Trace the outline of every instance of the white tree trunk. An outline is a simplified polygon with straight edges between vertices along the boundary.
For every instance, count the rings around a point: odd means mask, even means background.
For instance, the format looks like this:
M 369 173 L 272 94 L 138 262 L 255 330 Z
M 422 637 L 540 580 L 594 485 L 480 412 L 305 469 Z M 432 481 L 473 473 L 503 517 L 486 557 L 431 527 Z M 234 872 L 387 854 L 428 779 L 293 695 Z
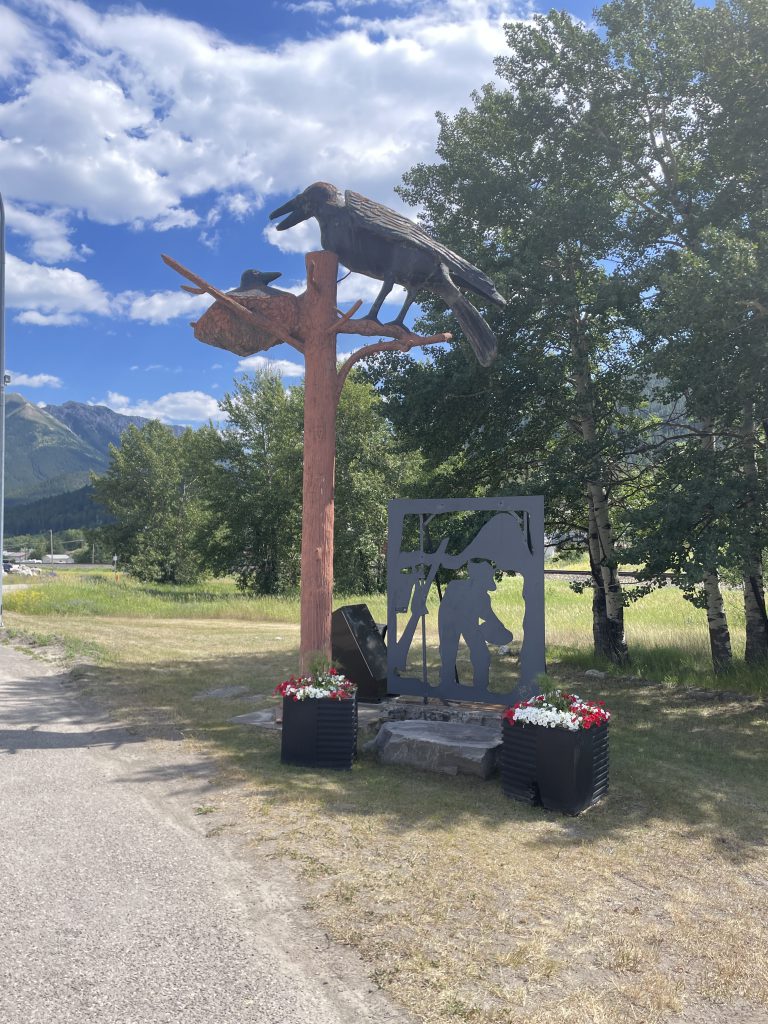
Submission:
M 727 671 L 732 666 L 732 653 L 729 629 L 717 572 L 711 571 L 705 577 L 703 584 L 707 602 L 706 607 L 713 669 L 716 674 Z
M 608 631 L 609 657 L 618 664 L 624 664 L 628 659 L 628 650 L 624 629 L 624 596 L 618 574 L 618 567 L 613 530 L 610 519 L 608 498 L 606 489 L 602 482 L 593 480 L 588 483 L 596 523 L 601 556 L 600 566 L 605 597 L 606 624 Z
M 590 539 L 591 561 L 599 567 L 605 602 L 605 637 L 603 653 L 617 664 L 625 664 L 629 659 L 624 629 L 624 596 L 619 579 L 614 534 L 610 516 L 608 489 L 603 474 L 600 458 L 596 453 L 588 471 L 587 488 L 590 504 L 590 535 L 594 524 L 596 535 L 593 554 L 593 543 Z M 573 340 L 574 380 L 579 406 L 579 423 L 583 439 L 594 451 L 596 443 L 593 390 L 587 350 L 576 319 Z M 600 624 L 593 621 L 593 632 L 600 629 Z
M 730 634 L 716 566 L 712 566 L 706 574 L 703 581 L 713 670 L 717 674 L 727 671 L 732 665 L 732 652 Z M 704 421 L 701 445 L 705 451 L 715 452 L 715 440 L 711 422 Z
M 588 490 L 587 495 L 589 514 L 589 524 L 588 539 L 593 596 L 592 606 L 594 654 L 610 658 L 610 649 L 609 632 L 606 614 L 605 589 L 600 564 L 601 553 L 597 526 L 591 496 Z
M 746 538 L 746 550 L 743 578 L 746 636 L 745 661 L 750 664 L 760 663 L 768 660 L 768 616 L 766 612 L 762 555 L 761 546 L 757 538 L 750 536 Z M 744 410 L 744 455 L 745 503 L 748 508 L 754 504 L 758 486 L 758 473 L 755 455 L 756 437 L 754 418 L 754 409 L 751 403 L 746 403 Z

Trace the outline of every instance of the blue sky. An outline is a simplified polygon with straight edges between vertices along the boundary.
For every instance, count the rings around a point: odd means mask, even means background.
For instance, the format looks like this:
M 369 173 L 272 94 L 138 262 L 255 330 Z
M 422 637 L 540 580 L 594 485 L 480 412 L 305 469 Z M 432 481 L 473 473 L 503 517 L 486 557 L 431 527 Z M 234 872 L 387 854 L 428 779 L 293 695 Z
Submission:
M 537 5 L 509 0 L 398 0 L 371 4 L 360 0 L 194 0 L 112 4 L 102 0 L 0 0 L 0 187 L 7 211 L 6 361 L 15 389 L 37 403 L 96 402 L 124 412 L 195 425 L 217 416 L 216 403 L 239 373 L 257 367 L 263 356 L 245 360 L 195 341 L 189 325 L 211 301 L 183 295 L 179 278 L 159 260 L 164 251 L 224 290 L 236 285 L 245 267 L 283 272 L 277 286 L 296 287 L 303 281 L 303 252 L 320 246 L 314 220 L 280 235 L 268 230 L 268 212 L 316 179 L 353 189 L 402 210 L 393 188 L 413 163 L 433 161 L 437 130 L 434 111 L 456 112 L 474 89 L 493 78 L 492 58 L 504 50 L 503 22 L 530 15 Z M 269 352 L 289 384 L 301 374 L 300 356 L 281 345 Z M 340 300 L 373 299 L 378 284 L 354 275 L 343 283 Z M 593 4 L 567 0 L 565 9 L 588 20 Z M 345 335 L 338 346 L 348 352 L 356 343 Z

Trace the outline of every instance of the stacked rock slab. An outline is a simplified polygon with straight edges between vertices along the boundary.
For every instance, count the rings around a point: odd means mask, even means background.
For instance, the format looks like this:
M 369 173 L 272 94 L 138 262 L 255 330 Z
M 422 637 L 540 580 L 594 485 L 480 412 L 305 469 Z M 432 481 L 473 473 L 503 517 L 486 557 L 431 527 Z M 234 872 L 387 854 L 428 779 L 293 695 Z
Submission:
M 497 755 L 502 743 L 499 727 L 453 722 L 408 720 L 384 722 L 375 739 L 366 746 L 366 750 L 374 752 L 381 763 L 412 767 L 417 769 L 454 775 L 461 773 L 487 779 L 497 768 Z

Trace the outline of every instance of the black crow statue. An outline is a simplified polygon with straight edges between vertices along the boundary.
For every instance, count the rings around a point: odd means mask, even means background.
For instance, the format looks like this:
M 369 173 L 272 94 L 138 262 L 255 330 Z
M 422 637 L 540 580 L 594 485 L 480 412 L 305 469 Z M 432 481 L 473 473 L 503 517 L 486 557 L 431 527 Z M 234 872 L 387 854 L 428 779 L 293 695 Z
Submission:
M 270 296 L 268 295 L 280 294 L 280 291 L 269 287 L 271 282 L 282 276 L 280 272 L 265 272 L 254 269 L 248 269 L 241 273 L 241 281 L 238 287 L 230 290 L 229 294 L 241 294 L 246 295 L 255 293 Z
M 288 214 L 277 226 L 277 230 L 286 230 L 314 216 L 320 224 L 322 247 L 337 254 L 341 263 L 350 270 L 383 281 L 382 287 L 368 315 L 369 319 L 377 319 L 380 307 L 394 285 L 399 284 L 407 289 L 406 300 L 394 323 L 401 325 L 418 292 L 423 289 L 435 293 L 450 307 L 481 364 L 488 367 L 497 354 L 496 338 L 485 320 L 459 289 L 465 287 L 499 306 L 507 304 L 493 283 L 483 272 L 437 241 L 419 226 L 385 206 L 352 191 L 342 192 L 331 183 L 317 182 L 270 214 L 270 220 Z

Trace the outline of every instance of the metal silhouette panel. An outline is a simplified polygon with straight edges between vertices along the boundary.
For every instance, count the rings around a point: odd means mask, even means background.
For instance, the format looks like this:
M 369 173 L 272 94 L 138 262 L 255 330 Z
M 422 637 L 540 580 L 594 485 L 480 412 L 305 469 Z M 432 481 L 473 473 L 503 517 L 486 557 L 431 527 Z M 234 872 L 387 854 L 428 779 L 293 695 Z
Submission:
M 538 676 L 545 671 L 544 632 L 544 498 L 531 497 L 401 500 L 390 501 L 387 561 L 388 585 L 387 661 L 389 693 L 507 704 L 539 693 Z M 493 603 L 498 580 L 503 572 L 522 577 L 522 589 L 510 622 L 503 621 Z

